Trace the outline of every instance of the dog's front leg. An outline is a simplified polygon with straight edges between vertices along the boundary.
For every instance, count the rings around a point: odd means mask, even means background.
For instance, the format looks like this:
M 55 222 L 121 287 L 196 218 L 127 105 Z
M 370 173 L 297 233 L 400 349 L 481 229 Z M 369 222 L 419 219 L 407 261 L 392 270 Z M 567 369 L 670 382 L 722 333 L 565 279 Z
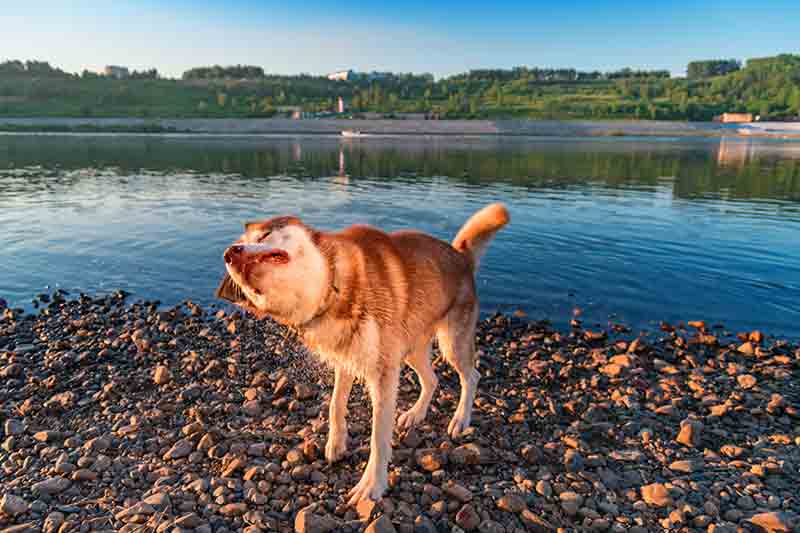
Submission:
M 354 379 L 353 375 L 338 366 L 335 370 L 335 381 L 329 411 L 329 433 L 327 443 L 325 449 L 325 457 L 328 462 L 332 463 L 341 459 L 346 451 L 348 434 L 346 419 L 347 411 L 347 405 Z
M 380 375 L 367 378 L 367 385 L 371 399 L 373 412 L 369 459 L 361 480 L 350 492 L 349 504 L 354 505 L 362 500 L 371 499 L 377 501 L 381 499 L 388 486 L 388 465 L 391 455 L 391 442 L 399 381 L 399 365 L 388 365 Z

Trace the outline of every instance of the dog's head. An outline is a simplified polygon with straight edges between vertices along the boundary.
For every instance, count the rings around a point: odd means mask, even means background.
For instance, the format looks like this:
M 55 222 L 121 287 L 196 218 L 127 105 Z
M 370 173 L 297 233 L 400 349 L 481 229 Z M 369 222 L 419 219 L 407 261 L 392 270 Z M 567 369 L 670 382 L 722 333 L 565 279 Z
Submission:
M 279 217 L 264 221 L 245 224 L 245 231 L 235 243 L 226 249 L 223 255 L 227 272 L 216 293 L 218 297 L 228 300 L 261 318 L 269 316 L 280 322 L 291 324 L 303 324 L 315 316 L 327 297 L 332 283 L 329 262 L 319 246 L 319 233 L 310 228 L 294 217 Z

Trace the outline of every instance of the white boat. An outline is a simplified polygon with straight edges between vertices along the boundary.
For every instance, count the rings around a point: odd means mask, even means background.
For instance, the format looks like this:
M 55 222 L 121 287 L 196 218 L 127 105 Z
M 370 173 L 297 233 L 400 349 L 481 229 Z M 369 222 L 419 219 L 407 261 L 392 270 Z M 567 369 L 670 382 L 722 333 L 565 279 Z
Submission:
M 367 135 L 358 130 L 345 130 L 341 131 L 341 136 L 350 138 L 355 137 L 363 137 Z

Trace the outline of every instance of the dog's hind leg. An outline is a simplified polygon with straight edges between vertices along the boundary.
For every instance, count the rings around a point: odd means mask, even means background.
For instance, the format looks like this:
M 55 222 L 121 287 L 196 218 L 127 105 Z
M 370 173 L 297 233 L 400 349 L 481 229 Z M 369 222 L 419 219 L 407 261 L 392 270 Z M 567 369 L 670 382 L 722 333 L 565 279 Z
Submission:
M 347 405 L 354 379 L 352 375 L 342 368 L 335 368 L 335 381 L 329 409 L 329 431 L 327 443 L 325 449 L 325 457 L 328 462 L 332 463 L 342 458 L 347 448 L 347 441 L 348 433 L 346 419 L 347 409 Z
M 398 427 L 401 429 L 408 429 L 421 422 L 425 419 L 435 390 L 438 384 L 438 380 L 432 367 L 431 360 L 431 341 L 429 338 L 418 343 L 413 352 L 408 355 L 405 362 L 414 370 L 419 380 L 421 388 L 420 396 L 412 407 L 398 418 Z
M 455 369 L 459 377 L 461 389 L 459 402 L 453 417 L 449 424 L 448 431 L 452 438 L 457 438 L 471 425 L 472 408 L 475 398 L 480 375 L 475 367 L 476 361 L 474 334 L 478 315 L 478 304 L 473 300 L 454 307 L 436 331 L 440 349 L 444 357 Z

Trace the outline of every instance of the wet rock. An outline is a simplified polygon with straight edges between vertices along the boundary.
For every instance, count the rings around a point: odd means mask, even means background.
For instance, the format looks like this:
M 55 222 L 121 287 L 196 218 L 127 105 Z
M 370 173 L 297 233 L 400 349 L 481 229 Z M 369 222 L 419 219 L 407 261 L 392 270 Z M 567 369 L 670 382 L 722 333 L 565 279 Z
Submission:
M 224 516 L 239 516 L 245 514 L 248 510 L 247 504 L 243 503 L 230 503 L 223 506 L 219 509 L 220 514 Z

